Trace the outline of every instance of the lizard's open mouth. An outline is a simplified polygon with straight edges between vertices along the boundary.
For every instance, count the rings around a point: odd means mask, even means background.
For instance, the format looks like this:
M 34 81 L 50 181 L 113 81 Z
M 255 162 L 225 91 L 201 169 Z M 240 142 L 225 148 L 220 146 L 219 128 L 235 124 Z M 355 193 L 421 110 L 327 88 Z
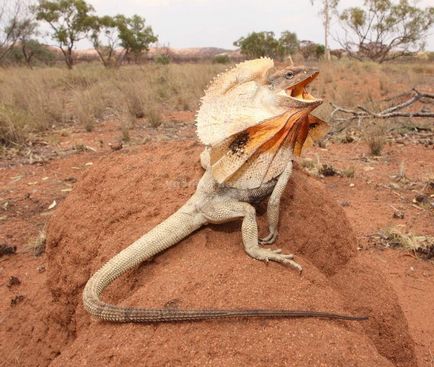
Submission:
M 296 85 L 286 89 L 286 95 L 295 100 L 307 103 L 312 103 L 320 100 L 314 97 L 307 91 L 306 87 L 317 77 L 319 73 L 318 71 L 314 71 L 303 80 Z

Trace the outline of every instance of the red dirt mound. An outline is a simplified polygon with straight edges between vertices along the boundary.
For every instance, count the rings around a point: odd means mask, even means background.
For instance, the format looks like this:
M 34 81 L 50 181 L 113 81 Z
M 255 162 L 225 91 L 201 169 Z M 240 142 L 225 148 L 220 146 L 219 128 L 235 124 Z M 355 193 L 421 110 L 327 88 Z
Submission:
M 380 271 L 360 262 L 356 256 L 356 240 L 341 208 L 329 198 L 319 182 L 296 170 L 281 207 L 280 235 L 276 245 L 287 252 L 293 252 L 304 268 L 303 276 L 290 269 L 275 263 L 266 264 L 252 259 L 243 252 L 239 223 L 205 227 L 154 259 L 121 277 L 105 292 L 104 298 L 118 304 L 155 307 L 204 308 L 281 308 L 331 311 L 355 314 L 369 314 L 368 322 L 348 322 L 321 320 L 236 320 L 157 325 L 114 324 L 92 319 L 84 310 L 81 303 L 81 292 L 89 276 L 111 257 L 172 213 L 191 195 L 202 172 L 198 160 L 200 149 L 196 144 L 172 143 L 149 145 L 141 152 L 129 153 L 121 151 L 104 158 L 85 175 L 59 209 L 48 227 L 49 288 L 54 299 L 50 323 L 62 328 L 70 339 L 52 364 L 56 366 L 79 365 L 214 366 L 320 366 L 354 365 L 361 366 L 415 366 L 413 342 L 408 333 L 407 324 L 394 293 L 381 275 Z M 265 229 L 265 216 L 260 217 L 260 226 Z M 258 210 L 260 214 L 265 212 L 263 203 Z

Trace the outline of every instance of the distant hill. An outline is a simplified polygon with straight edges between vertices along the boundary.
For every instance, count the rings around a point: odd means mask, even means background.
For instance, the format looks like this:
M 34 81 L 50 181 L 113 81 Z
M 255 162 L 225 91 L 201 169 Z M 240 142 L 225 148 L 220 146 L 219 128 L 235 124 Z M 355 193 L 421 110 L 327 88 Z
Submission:
M 241 58 L 240 50 L 230 50 L 221 48 L 211 47 L 189 48 L 178 48 L 154 47 L 149 50 L 147 57 L 153 57 L 160 54 L 165 54 L 171 57 L 172 59 L 181 61 L 211 59 L 218 55 L 228 55 L 232 59 L 237 59 Z M 75 53 L 78 60 L 89 60 L 98 58 L 97 52 L 92 48 L 90 49 L 76 50 Z
M 188 58 L 212 58 L 218 55 L 225 54 L 229 56 L 240 56 L 239 50 L 230 50 L 221 48 L 211 47 L 202 47 L 200 48 L 169 48 L 168 50 L 170 54 L 183 58 L 183 57 Z M 151 48 L 149 54 L 152 55 L 160 53 L 162 49 L 156 48 Z

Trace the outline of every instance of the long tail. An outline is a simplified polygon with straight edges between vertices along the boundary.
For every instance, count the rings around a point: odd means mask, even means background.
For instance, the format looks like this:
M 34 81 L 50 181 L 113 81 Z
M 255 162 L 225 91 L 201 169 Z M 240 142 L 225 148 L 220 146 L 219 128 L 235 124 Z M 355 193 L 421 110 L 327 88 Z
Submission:
M 116 255 L 98 270 L 88 281 L 83 292 L 83 301 L 85 309 L 93 315 L 108 321 L 124 322 L 131 321 L 139 322 L 152 321 L 152 314 L 146 318 L 141 317 L 143 312 L 141 310 L 115 306 L 104 302 L 100 300 L 100 296 L 106 287 L 110 285 L 113 281 L 125 272 L 166 249 L 176 244 L 206 223 L 194 216 L 189 207 L 185 205 L 171 216 Z
M 160 252 L 174 245 L 206 223 L 180 209 L 170 217 L 115 256 L 110 260 L 91 277 L 84 288 L 83 301 L 85 309 L 91 314 L 104 320 L 115 322 L 161 322 L 192 321 L 222 318 L 251 317 L 284 318 L 322 318 L 348 320 L 367 320 L 365 316 L 351 316 L 325 312 L 286 310 L 244 309 L 234 310 L 212 310 L 149 309 L 122 307 L 103 302 L 99 298 L 105 288 L 123 273 Z

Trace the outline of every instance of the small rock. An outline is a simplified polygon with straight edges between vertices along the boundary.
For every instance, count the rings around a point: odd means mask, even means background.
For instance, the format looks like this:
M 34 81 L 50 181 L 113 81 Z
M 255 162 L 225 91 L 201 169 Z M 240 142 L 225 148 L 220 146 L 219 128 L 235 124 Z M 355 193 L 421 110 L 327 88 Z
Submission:
M 348 134 L 344 136 L 341 141 L 342 143 L 347 144 L 354 142 L 354 137 Z
M 334 176 L 338 173 L 335 168 L 329 165 L 325 164 L 323 164 L 319 171 L 320 174 L 326 177 L 333 176 Z
M 117 151 L 122 149 L 123 147 L 123 143 L 121 142 L 117 143 L 114 144 L 110 143 L 109 144 L 109 145 L 112 151 Z
M 14 276 L 11 276 L 8 281 L 7 286 L 9 288 L 14 287 L 12 286 L 20 285 L 21 283 L 21 282 L 18 277 Z
M 398 190 L 401 188 L 399 184 L 394 182 L 390 182 L 389 185 L 389 187 L 393 189 Z
M 320 148 L 326 149 L 327 147 L 327 142 L 323 140 L 318 141 L 317 143 Z
M 65 178 L 64 181 L 70 183 L 75 183 L 77 182 L 77 178 L 72 176 L 71 177 Z
M 355 184 L 354 183 L 350 183 L 349 187 L 355 187 Z
M 425 204 L 429 203 L 429 199 L 426 195 L 420 194 L 416 195 L 416 196 L 414 200 L 415 202 L 421 204 Z
M 40 273 L 42 273 L 46 271 L 46 269 L 44 265 L 41 265 L 37 267 L 37 271 Z
M 341 201 L 338 203 L 343 207 L 348 207 L 350 206 L 350 202 L 345 200 Z
M 4 255 L 12 255 L 16 253 L 16 246 L 0 245 L 0 257 Z
M 404 219 L 404 215 L 405 216 L 403 212 L 399 211 L 395 211 L 393 214 L 393 218 L 398 219 Z
M 52 200 L 54 201 L 48 206 L 48 210 L 50 210 L 54 208 L 54 206 L 55 208 L 57 204 L 56 200 Z

